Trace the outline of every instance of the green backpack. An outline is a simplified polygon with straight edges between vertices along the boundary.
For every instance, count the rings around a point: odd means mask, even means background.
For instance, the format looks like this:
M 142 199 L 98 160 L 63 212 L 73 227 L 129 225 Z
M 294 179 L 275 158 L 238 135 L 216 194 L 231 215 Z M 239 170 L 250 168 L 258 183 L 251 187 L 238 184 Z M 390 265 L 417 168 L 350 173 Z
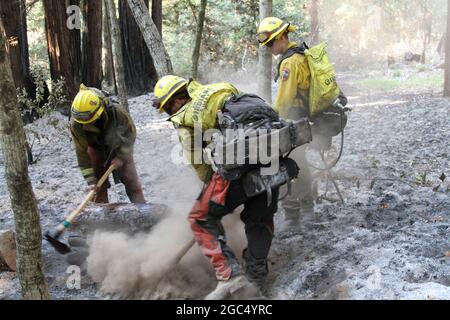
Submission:
M 311 75 L 309 95 L 309 107 L 310 117 L 313 117 L 327 110 L 340 95 L 341 91 L 336 81 L 336 75 L 334 69 L 334 65 L 329 61 L 329 57 L 326 51 L 326 43 L 322 43 L 309 49 L 306 49 L 304 53 L 307 59 Z

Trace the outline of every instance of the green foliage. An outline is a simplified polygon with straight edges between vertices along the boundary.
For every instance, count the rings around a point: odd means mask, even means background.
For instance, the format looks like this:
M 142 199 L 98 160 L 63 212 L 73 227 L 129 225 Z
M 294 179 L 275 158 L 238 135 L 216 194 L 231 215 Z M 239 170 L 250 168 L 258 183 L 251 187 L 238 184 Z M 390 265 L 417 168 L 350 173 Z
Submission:
M 36 111 L 39 117 L 49 113 L 54 110 L 59 106 L 63 105 L 67 102 L 67 98 L 64 79 L 60 79 L 56 81 L 51 81 L 51 87 L 52 89 L 47 101 L 45 103 L 45 93 L 47 85 L 46 82 L 47 77 L 44 68 L 38 65 L 31 68 L 31 73 L 36 86 L 35 98 L 32 98 L 28 92 L 24 89 L 18 91 L 17 94 L 18 101 L 22 106 L 22 114 L 28 113 L 29 114 L 33 114 L 33 110 Z
M 259 45 L 256 39 L 256 33 L 259 20 L 259 2 L 252 0 L 233 1 L 213 0 L 208 0 L 202 42 L 201 55 L 203 64 L 214 64 L 216 68 L 229 67 L 240 70 L 247 63 L 254 63 L 257 58 Z M 196 21 L 200 6 L 200 0 L 168 0 L 163 3 L 164 7 L 163 36 L 165 43 L 174 64 L 175 72 L 181 75 L 188 76 L 190 71 L 191 63 L 191 55 L 193 50 L 195 39 Z M 303 18 L 302 5 L 303 1 L 292 1 L 276 0 L 274 4 L 274 14 L 290 21 L 298 27 L 300 31 L 297 35 L 301 37 L 305 23 Z
M 42 1 L 37 1 L 28 9 L 27 14 L 27 21 L 28 35 L 29 49 L 30 61 L 31 65 L 40 64 L 46 66 L 47 69 L 49 61 L 48 58 L 47 44 L 45 32 L 45 19 L 44 10 L 43 6 Z
M 386 92 L 394 92 L 400 90 L 418 91 L 423 90 L 441 89 L 443 85 L 443 76 L 442 71 L 426 71 L 419 73 L 415 71 L 407 70 L 403 72 L 399 70 L 395 70 L 392 75 L 384 75 L 380 73 L 374 73 L 370 75 L 370 77 L 356 81 L 354 84 L 358 87 L 362 89 Z
M 420 186 L 423 186 L 428 187 L 432 186 L 432 182 L 428 179 L 428 173 L 427 171 L 423 171 L 416 174 L 416 184 Z

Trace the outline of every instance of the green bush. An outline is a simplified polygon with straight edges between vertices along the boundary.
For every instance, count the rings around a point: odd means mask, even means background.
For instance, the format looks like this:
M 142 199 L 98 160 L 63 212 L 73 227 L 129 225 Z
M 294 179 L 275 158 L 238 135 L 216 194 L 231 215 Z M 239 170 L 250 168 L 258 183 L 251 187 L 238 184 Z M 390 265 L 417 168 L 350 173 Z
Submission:
M 47 99 L 46 98 L 46 91 L 47 87 L 46 76 L 46 72 L 44 68 L 38 65 L 31 68 L 31 75 L 36 86 L 35 97 L 31 97 L 31 93 L 26 92 L 26 89 L 18 90 L 17 95 L 18 101 L 22 107 L 22 116 L 36 114 L 39 118 L 53 111 L 58 107 L 67 103 L 67 97 L 64 78 L 54 81 L 50 81 L 51 91 Z

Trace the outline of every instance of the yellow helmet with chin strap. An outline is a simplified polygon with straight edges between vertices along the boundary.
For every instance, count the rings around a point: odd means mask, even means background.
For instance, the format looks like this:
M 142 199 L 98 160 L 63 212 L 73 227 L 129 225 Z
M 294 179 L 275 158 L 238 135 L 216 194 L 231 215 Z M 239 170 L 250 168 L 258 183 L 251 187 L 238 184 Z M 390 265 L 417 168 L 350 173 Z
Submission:
M 261 21 L 257 32 L 260 45 L 267 45 L 270 41 L 279 39 L 284 33 L 286 31 L 291 32 L 295 32 L 296 28 L 290 24 L 278 18 L 274 17 L 267 17 Z
M 81 83 L 79 92 L 76 96 L 72 104 L 71 113 L 75 121 L 81 124 L 89 124 L 94 122 L 99 119 L 102 114 L 105 110 L 106 103 L 104 101 L 105 96 L 100 90 L 93 88 L 89 88 L 82 84 Z
M 173 96 L 181 89 L 188 84 L 188 80 L 177 76 L 172 75 L 168 75 L 163 77 L 156 83 L 154 91 L 154 95 L 156 99 L 155 107 L 159 109 L 160 113 L 164 111 L 163 107 L 169 100 Z

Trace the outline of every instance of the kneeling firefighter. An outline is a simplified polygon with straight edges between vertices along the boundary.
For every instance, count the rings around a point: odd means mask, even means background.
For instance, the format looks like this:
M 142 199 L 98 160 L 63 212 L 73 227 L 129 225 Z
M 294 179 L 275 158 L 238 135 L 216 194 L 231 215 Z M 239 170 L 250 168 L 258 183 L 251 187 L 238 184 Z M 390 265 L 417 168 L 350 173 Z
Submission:
M 268 272 L 267 257 L 271 246 L 274 230 L 273 217 L 277 210 L 279 187 L 297 176 L 298 168 L 294 161 L 288 158 L 281 158 L 278 171 L 272 176 L 261 177 L 258 163 L 241 167 L 223 166 L 215 172 L 212 165 L 204 160 L 209 141 L 200 140 L 202 144 L 196 146 L 196 135 L 203 135 L 207 130 L 230 128 L 226 125 L 234 121 L 250 124 L 271 122 L 275 123 L 280 121 L 276 113 L 259 97 L 240 93 L 234 86 L 228 83 L 219 83 L 203 85 L 195 81 L 169 75 L 160 79 L 155 87 L 154 107 L 170 115 L 170 120 L 178 131 L 180 142 L 198 176 L 205 184 L 202 191 L 188 217 L 195 239 L 214 267 L 218 283 L 217 288 L 205 299 L 223 299 L 235 292 L 245 292 L 259 293 L 258 287 L 262 285 Z M 248 246 L 243 253 L 244 266 L 241 267 L 235 255 L 227 245 L 224 228 L 220 220 L 241 205 L 245 205 L 240 218 L 244 222 Z M 296 144 L 310 142 L 310 131 L 307 123 L 303 123 L 303 129 L 307 132 L 305 140 Z M 202 155 L 200 161 L 195 161 L 199 150 Z M 256 181 L 256 185 L 242 183 L 245 181 Z M 292 135 L 292 128 L 288 128 L 284 131 Z M 288 142 L 289 147 L 294 143 Z M 259 187 L 265 186 L 264 191 Z
M 83 176 L 90 187 L 93 188 L 102 175 L 106 172 L 109 166 L 113 163 L 118 168 L 115 180 L 124 183 L 129 200 L 134 203 L 145 203 L 145 200 L 134 162 L 133 155 L 133 148 L 136 137 L 136 128 L 128 112 L 108 98 L 104 92 L 95 88 L 91 88 L 81 85 L 80 90 L 73 102 L 71 110 L 71 120 L 70 129 L 79 166 Z M 108 193 L 109 183 L 108 181 L 97 191 L 94 203 L 108 203 Z

